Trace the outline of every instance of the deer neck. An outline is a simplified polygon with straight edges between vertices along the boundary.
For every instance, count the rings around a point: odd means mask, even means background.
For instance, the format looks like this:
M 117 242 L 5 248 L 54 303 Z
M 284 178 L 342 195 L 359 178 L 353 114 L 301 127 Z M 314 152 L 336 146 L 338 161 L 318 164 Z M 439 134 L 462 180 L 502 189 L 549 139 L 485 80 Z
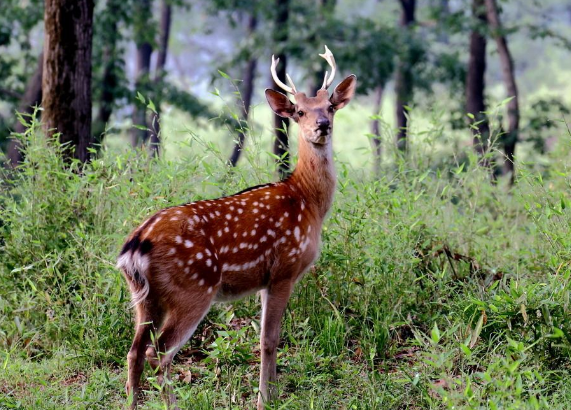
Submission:
M 333 159 L 332 143 L 331 139 L 324 145 L 315 145 L 307 141 L 301 134 L 299 137 L 298 161 L 297 165 L 288 182 L 292 184 L 296 189 L 300 191 L 302 196 L 307 202 L 309 207 L 313 207 L 317 216 L 323 220 L 332 203 L 336 184 L 336 174 Z

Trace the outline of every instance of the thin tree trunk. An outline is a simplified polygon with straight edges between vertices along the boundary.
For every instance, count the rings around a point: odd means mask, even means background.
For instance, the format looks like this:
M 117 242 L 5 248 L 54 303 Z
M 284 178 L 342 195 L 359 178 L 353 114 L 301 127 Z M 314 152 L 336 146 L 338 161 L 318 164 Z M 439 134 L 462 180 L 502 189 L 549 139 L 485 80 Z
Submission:
M 447 19 L 450 15 L 450 9 L 449 0 L 439 0 L 439 7 L 440 19 L 443 20 Z M 443 28 L 440 32 L 439 37 L 439 41 L 444 42 L 442 43 L 448 44 L 449 42 L 449 37 L 448 32 L 444 29 Z
M 135 3 L 135 11 L 137 14 L 137 19 L 136 26 L 141 26 L 136 29 L 137 54 L 136 79 L 135 85 L 136 91 L 141 92 L 145 98 L 148 98 L 150 64 L 152 52 L 152 46 L 147 38 L 149 33 L 145 32 L 146 27 L 145 22 L 151 19 L 151 0 L 140 0 Z M 149 128 L 146 116 L 146 107 L 137 100 L 134 104 L 132 118 L 133 127 L 131 130 L 131 143 L 134 148 L 148 140 L 149 136 L 148 128 Z M 137 126 L 144 129 L 135 128 Z
M 382 142 L 380 136 L 380 121 L 378 118 L 374 118 L 371 123 L 371 145 L 373 156 L 373 173 L 377 179 L 380 175 L 382 156 Z M 382 107 L 382 103 L 384 90 L 383 86 L 378 86 L 375 92 L 375 104 L 374 115 L 379 115 Z
M 489 139 L 489 123 L 484 111 L 486 111 L 485 98 L 486 45 L 486 37 L 482 34 L 483 28 L 486 24 L 486 18 L 484 6 L 484 0 L 473 0 L 472 11 L 474 19 L 478 24 L 473 27 L 470 35 L 469 58 L 466 81 L 466 107 L 467 113 L 471 114 L 473 118 L 469 117 L 469 121 L 473 137 L 473 145 L 475 150 L 481 158 L 481 164 L 485 166 L 489 166 L 489 160 L 483 156 L 488 151 Z
M 162 97 L 161 92 L 158 88 L 160 87 L 160 82 L 164 80 L 165 74 L 165 68 L 168 52 L 168 44 L 170 36 L 171 23 L 172 19 L 172 6 L 168 0 L 163 0 L 161 4 L 160 32 L 159 35 L 159 46 L 154 79 L 155 84 L 157 101 L 155 101 L 156 113 L 155 117 L 152 122 L 152 130 L 150 138 L 150 144 L 151 154 L 154 158 L 159 155 L 161 130 L 161 103 Z
M 280 63 L 277 68 L 277 73 L 278 77 L 282 82 L 286 83 L 286 75 L 287 59 L 283 49 L 288 39 L 289 0 L 276 0 L 276 18 L 273 36 L 275 46 L 279 50 L 276 57 L 280 59 Z M 278 173 L 282 178 L 288 175 L 290 170 L 290 163 L 288 137 L 286 132 L 289 127 L 289 119 L 283 118 L 274 113 L 274 120 L 275 138 L 273 150 L 274 154 L 281 159 L 277 160 L 278 168 Z M 281 90 L 274 81 L 273 88 L 279 91 Z
M 256 68 L 257 68 L 257 59 L 255 56 L 251 55 L 246 65 L 244 76 L 242 95 L 243 99 L 242 125 L 238 131 L 237 140 L 234 146 L 233 151 L 228 161 L 230 166 L 235 167 L 241 155 L 245 140 L 245 126 L 247 129 L 247 126 L 254 88 Z M 249 37 L 253 36 L 257 27 L 257 17 L 254 11 L 248 18 L 248 28 L 247 32 Z
M 106 40 L 103 52 L 103 63 L 104 67 L 99 104 L 98 114 L 92 128 L 97 149 L 99 149 L 104 138 L 107 125 L 111 117 L 113 111 L 115 99 L 114 91 L 118 85 L 119 79 L 116 73 L 117 43 L 120 36 L 118 26 L 120 18 L 108 17 L 105 25 L 102 30 L 106 30 Z M 108 0 L 106 13 L 112 15 L 121 0 Z
M 413 88 L 413 77 L 411 65 L 409 61 L 403 61 L 402 55 L 397 64 L 395 79 L 396 103 L 397 133 L 396 139 L 397 147 L 400 151 L 405 152 L 407 148 L 408 126 L 408 121 L 405 107 L 409 105 L 412 98 Z M 410 30 L 410 26 L 414 24 L 415 20 L 415 12 L 416 0 L 400 0 L 402 8 L 400 23 L 403 31 Z
M 493 37 L 495 38 L 502 68 L 502 73 L 508 96 L 513 98 L 507 103 L 508 117 L 508 128 L 507 133 L 504 138 L 504 152 L 506 156 L 506 160 L 504 164 L 504 174 L 511 173 L 510 181 L 512 185 L 515 180 L 514 155 L 516 146 L 518 139 L 520 114 L 519 111 L 518 90 L 514 72 L 514 63 L 507 42 L 506 37 L 501 33 L 502 27 L 495 0 L 485 0 L 488 23 L 492 31 Z
M 168 51 L 168 46 L 170 35 L 172 16 L 172 6 L 169 0 L 162 0 L 161 5 L 160 30 L 159 36 L 158 53 L 155 72 L 157 76 L 162 74 L 164 70 L 166 63 Z
M 44 61 L 43 52 L 39 56 L 36 70 L 30 78 L 26 86 L 26 90 L 20 101 L 18 108 L 18 112 L 25 114 L 30 114 L 34 111 L 34 106 L 41 104 L 42 96 L 42 74 Z M 19 139 L 11 139 L 8 144 L 7 149 L 8 167 L 13 169 L 20 164 L 23 159 L 21 149 L 21 145 Z M 21 133 L 25 132 L 25 126 L 19 121 L 17 121 L 14 127 L 14 133 Z
M 42 86 L 43 126 L 47 137 L 59 132 L 59 140 L 63 143 L 69 143 L 74 149 L 73 156 L 83 162 L 89 159 L 88 147 L 92 145 L 91 124 L 92 117 L 91 86 L 91 77 L 92 71 L 91 62 L 94 0 L 46 0 L 44 21 L 45 27 L 44 60 Z

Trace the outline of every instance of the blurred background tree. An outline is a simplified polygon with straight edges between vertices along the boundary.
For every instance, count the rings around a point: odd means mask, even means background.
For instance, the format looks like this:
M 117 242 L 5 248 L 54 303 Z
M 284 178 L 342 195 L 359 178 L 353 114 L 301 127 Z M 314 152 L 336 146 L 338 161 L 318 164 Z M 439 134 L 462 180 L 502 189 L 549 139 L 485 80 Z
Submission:
M 441 109 L 444 135 L 455 137 L 455 144 L 472 144 L 486 166 L 494 164 L 495 172 L 513 175 L 520 140 L 529 152 L 545 149 L 548 128 L 562 126 L 557 121 L 538 127 L 537 112 L 565 115 L 569 102 L 562 82 L 569 63 L 571 10 L 563 0 L 534 1 L 521 5 L 509 0 L 432 0 L 424 3 L 411 0 L 278 0 L 274 2 L 223 0 L 192 1 L 188 0 L 107 0 L 96 3 L 93 22 L 91 143 L 93 147 L 149 146 L 154 156 L 164 144 L 160 136 L 179 121 L 196 122 L 227 144 L 228 165 L 237 166 L 252 127 L 269 125 L 251 114 L 258 103 L 263 102 L 263 88 L 270 86 L 269 63 L 271 54 L 280 57 L 279 76 L 288 71 L 300 89 L 313 93 L 321 84 L 326 65 L 317 55 L 326 43 L 334 53 L 341 72 L 336 79 L 353 71 L 359 78 L 359 113 L 365 113 L 352 137 L 370 145 L 370 159 L 375 175 L 382 171 L 384 152 L 406 151 L 414 132 L 415 117 L 422 121 Z M 0 145 L 10 166 L 21 161 L 17 141 L 10 138 L 11 133 L 23 133 L 26 121 L 17 121 L 15 111 L 25 114 L 43 98 L 41 88 L 44 39 L 44 2 L 6 0 L 0 6 Z M 282 176 L 289 171 L 288 124 L 276 116 L 272 146 Z M 220 114 L 220 93 L 236 92 L 235 113 Z M 490 135 L 489 120 L 494 109 L 507 124 L 500 124 L 501 135 Z M 489 153 L 492 140 L 497 140 L 500 151 Z M 448 144 L 443 138 L 443 154 Z

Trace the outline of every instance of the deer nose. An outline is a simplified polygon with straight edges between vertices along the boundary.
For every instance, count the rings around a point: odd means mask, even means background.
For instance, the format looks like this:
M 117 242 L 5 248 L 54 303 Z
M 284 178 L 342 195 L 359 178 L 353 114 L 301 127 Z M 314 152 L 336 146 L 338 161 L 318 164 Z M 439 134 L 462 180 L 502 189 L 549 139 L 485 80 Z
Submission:
M 325 118 L 318 118 L 316 122 L 317 126 L 321 129 L 325 129 L 329 127 L 330 123 L 329 119 Z

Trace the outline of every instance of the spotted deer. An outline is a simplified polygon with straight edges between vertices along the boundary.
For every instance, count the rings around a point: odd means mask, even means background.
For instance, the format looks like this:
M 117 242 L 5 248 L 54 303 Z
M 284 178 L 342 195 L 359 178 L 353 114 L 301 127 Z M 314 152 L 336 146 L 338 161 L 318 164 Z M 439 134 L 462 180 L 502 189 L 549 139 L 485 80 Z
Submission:
M 128 356 L 127 394 L 131 399 L 131 409 L 136 407 L 145 357 L 155 371 L 168 407 L 176 407 L 176 400 L 169 383 L 165 383 L 174 355 L 191 336 L 214 302 L 233 300 L 260 291 L 262 308 L 261 323 L 261 366 L 257 409 L 263 409 L 265 403 L 275 398 L 276 355 L 282 316 L 295 284 L 318 256 L 322 225 L 333 199 L 336 182 L 332 146 L 332 129 L 335 112 L 349 103 L 355 93 L 356 77 L 351 74 L 336 87 L 330 98 L 327 90 L 332 84 L 336 69 L 334 57 L 327 47 L 321 55 L 331 66 L 331 74 L 326 72 L 322 87 L 314 98 L 297 91 L 288 74 L 289 87 L 276 76 L 277 60 L 272 56 L 271 72 L 276 84 L 296 98 L 293 104 L 285 94 L 269 89 L 265 90 L 267 101 L 277 115 L 297 121 L 300 130 L 298 163 L 293 173 L 283 181 L 252 187 L 233 195 L 216 199 L 199 201 L 163 209 L 149 218 L 133 231 L 122 248 L 117 265 L 123 272 L 130 289 L 136 313 L 135 335 Z M 151 344 L 151 332 L 157 336 Z

